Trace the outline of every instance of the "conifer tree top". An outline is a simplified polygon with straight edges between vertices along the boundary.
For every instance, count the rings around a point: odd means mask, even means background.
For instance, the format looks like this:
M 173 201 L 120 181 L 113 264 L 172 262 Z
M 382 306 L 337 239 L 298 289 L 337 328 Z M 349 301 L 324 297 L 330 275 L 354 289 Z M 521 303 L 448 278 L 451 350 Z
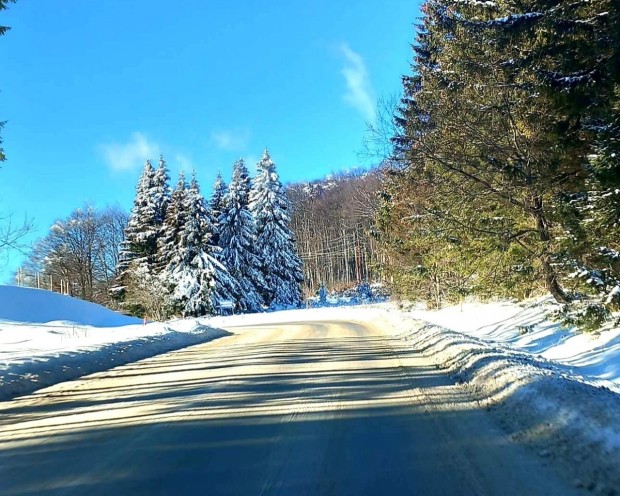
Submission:
M 180 190 L 186 188 L 187 184 L 186 182 L 185 175 L 184 171 L 181 170 L 179 173 L 179 177 L 177 183 L 177 188 L 175 189 Z
M 245 182 L 249 177 L 249 172 L 247 168 L 243 159 L 242 158 L 235 161 L 233 165 L 233 171 L 231 187 L 232 189 L 232 184 L 236 184 L 238 186 L 240 182 Z
M 224 183 L 223 177 L 220 171 L 218 171 L 216 175 L 216 178 L 214 182 L 214 189 L 216 189 L 219 187 L 226 184 Z
M 265 170 L 274 168 L 274 163 L 271 158 L 267 148 L 265 148 L 265 149 L 261 158 L 261 159 L 258 164 L 258 168 L 265 169 Z

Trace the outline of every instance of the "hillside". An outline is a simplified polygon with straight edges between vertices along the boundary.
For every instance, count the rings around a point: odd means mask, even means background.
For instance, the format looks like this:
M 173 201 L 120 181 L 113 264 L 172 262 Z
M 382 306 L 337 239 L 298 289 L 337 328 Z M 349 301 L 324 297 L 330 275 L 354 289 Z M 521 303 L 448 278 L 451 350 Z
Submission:
M 40 324 L 54 322 L 64 322 L 101 327 L 113 327 L 140 323 L 139 319 L 123 315 L 96 304 L 50 291 L 39 289 L 10 286 L 0 286 L 0 320 Z

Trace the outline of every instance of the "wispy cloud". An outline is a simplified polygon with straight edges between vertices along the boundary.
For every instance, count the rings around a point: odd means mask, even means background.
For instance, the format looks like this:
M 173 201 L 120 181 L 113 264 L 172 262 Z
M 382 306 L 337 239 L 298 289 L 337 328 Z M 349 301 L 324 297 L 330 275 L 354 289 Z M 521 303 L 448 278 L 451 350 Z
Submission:
M 101 151 L 106 162 L 111 169 L 117 171 L 127 171 L 142 167 L 146 159 L 151 159 L 156 160 L 159 156 L 161 148 L 158 144 L 148 139 L 145 134 L 138 132 L 133 132 L 128 142 L 122 143 L 112 143 L 104 144 L 100 146 Z
M 370 121 L 374 121 L 375 117 L 375 104 L 372 86 L 364 60 L 362 56 L 352 50 L 346 43 L 339 44 L 339 50 L 345 60 L 345 64 L 341 71 L 342 75 L 344 76 L 347 90 L 344 95 L 345 101 L 358 110 L 364 118 Z
M 230 151 L 239 151 L 246 148 L 250 137 L 250 132 L 247 130 L 219 130 L 211 133 L 211 141 L 220 149 Z

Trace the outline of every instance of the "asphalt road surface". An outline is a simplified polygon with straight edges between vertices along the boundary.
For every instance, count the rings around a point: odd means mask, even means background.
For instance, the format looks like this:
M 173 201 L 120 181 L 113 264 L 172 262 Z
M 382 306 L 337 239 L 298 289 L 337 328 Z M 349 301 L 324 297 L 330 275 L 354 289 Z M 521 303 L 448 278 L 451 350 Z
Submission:
M 263 325 L 228 328 L 234 335 L 47 388 L 31 395 L 0 404 L 0 495 L 17 495 L 285 495 L 561 495 L 582 494 L 544 465 L 543 459 L 514 444 L 451 378 L 432 366 L 428 359 L 407 349 L 398 336 L 381 324 L 331 321 Z

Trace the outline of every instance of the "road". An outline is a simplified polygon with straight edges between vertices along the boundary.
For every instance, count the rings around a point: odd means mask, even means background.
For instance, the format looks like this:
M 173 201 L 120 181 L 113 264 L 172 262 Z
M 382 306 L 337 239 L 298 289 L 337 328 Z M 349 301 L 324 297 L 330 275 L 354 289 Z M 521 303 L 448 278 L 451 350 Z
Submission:
M 397 495 L 566 495 L 581 494 L 542 463 L 542 459 L 514 444 L 450 377 L 433 367 L 424 355 L 410 351 L 388 325 L 342 321 L 318 321 L 228 328 L 234 335 L 58 385 L 0 405 L 0 495 L 274 495 Z

